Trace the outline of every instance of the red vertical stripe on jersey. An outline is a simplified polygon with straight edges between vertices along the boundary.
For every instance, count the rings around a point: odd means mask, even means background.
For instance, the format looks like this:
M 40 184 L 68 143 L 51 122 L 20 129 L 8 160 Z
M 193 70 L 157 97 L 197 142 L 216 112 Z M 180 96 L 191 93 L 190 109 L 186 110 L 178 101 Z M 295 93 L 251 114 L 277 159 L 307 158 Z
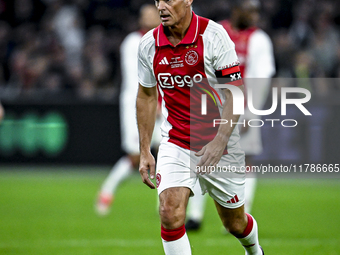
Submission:
M 235 197 L 236 202 L 239 202 L 238 196 L 236 194 Z

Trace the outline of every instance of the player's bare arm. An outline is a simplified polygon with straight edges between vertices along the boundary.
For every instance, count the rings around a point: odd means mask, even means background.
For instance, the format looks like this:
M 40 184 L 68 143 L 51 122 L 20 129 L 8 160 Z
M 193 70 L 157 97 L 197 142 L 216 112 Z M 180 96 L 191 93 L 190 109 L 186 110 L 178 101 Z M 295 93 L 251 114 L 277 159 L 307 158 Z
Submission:
M 150 147 L 152 135 L 154 127 L 156 117 L 157 103 L 157 91 L 156 87 L 149 88 L 139 85 L 136 104 L 137 110 L 137 123 L 139 132 L 140 148 L 140 160 L 139 171 L 143 182 L 152 189 L 155 189 L 155 185 L 151 181 L 150 179 L 154 179 L 155 173 L 155 160 L 151 153 Z M 150 178 L 149 177 L 149 171 L 150 173 Z
M 200 151 L 196 153 L 196 156 L 202 156 L 197 166 L 209 167 L 207 166 L 216 166 L 218 162 L 219 162 L 228 143 L 230 135 L 235 127 L 235 125 L 231 126 L 232 125 L 220 125 L 217 133 L 213 140 L 203 147 Z M 226 98 L 225 102 L 224 102 L 222 114 L 221 118 L 228 120 L 228 123 L 236 123 L 241 115 L 233 115 L 233 99 L 231 91 L 228 89 L 224 89 L 224 91 Z M 238 87 L 244 92 L 244 84 Z

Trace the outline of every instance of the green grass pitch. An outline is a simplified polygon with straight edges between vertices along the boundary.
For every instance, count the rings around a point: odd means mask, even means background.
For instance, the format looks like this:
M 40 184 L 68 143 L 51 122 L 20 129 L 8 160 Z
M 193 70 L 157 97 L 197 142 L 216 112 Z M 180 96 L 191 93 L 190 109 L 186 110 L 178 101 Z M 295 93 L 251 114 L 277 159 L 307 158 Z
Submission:
M 160 236 L 160 225 L 156 207 L 156 192 L 148 188 L 142 183 L 138 174 L 124 182 L 118 191 L 110 216 L 102 218 L 97 216 L 94 211 L 94 200 L 101 184 L 110 168 L 71 168 L 50 168 L 36 167 L 26 168 L 0 167 L 0 255 L 26 254 L 31 255 L 110 255 L 131 255 L 135 254 L 148 255 L 163 254 Z M 305 255 L 340 255 L 340 179 L 259 179 L 252 213 L 259 223 L 260 242 L 266 254 L 285 255 L 290 254 Z M 243 249 L 235 238 L 221 234 L 221 225 L 211 200 L 209 200 L 202 231 L 195 233 L 189 233 L 193 254 L 244 254 Z

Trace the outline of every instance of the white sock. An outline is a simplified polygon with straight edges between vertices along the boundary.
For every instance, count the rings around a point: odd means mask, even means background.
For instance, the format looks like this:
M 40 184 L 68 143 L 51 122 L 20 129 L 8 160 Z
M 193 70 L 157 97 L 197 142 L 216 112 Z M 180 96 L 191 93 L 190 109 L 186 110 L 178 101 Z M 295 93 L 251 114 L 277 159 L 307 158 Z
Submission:
M 247 214 L 248 220 L 248 224 L 244 232 L 244 237 L 238 238 L 238 239 L 243 246 L 246 252 L 246 255 L 262 255 L 262 251 L 259 244 L 258 235 L 258 228 L 256 220 L 249 214 Z
M 130 160 L 127 156 L 123 156 L 125 157 L 120 158 L 116 164 L 113 167 L 110 172 L 108 176 L 105 180 L 101 188 L 101 193 L 107 194 L 110 195 L 114 194 L 119 184 L 123 181 L 133 172 L 133 168 L 132 164 Z
M 245 187 L 245 212 L 250 213 L 251 211 L 255 193 L 257 181 L 256 177 L 253 175 L 248 175 L 250 176 L 246 176 Z
M 189 199 L 187 215 L 187 219 L 191 219 L 196 221 L 201 222 L 203 218 L 205 209 L 206 201 L 207 196 L 202 194 L 201 188 L 198 180 L 195 185 L 193 190 L 195 195 Z
M 165 254 L 168 255 L 191 255 L 191 249 L 189 240 L 187 234 L 186 234 L 184 225 L 178 229 L 168 230 L 162 227 L 161 233 L 163 246 Z M 182 236 L 179 238 L 177 237 Z

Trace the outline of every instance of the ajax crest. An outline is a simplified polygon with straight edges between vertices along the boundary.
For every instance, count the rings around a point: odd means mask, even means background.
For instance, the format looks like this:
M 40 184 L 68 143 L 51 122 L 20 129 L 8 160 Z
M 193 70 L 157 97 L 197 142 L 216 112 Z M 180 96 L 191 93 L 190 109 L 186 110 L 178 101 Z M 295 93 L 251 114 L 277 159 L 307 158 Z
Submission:
M 192 65 L 191 66 L 196 64 L 198 61 L 198 53 L 194 50 L 190 50 L 186 53 L 185 57 L 185 61 L 188 65 Z
M 156 187 L 158 188 L 160 184 L 161 180 L 161 176 L 158 172 L 156 175 Z

